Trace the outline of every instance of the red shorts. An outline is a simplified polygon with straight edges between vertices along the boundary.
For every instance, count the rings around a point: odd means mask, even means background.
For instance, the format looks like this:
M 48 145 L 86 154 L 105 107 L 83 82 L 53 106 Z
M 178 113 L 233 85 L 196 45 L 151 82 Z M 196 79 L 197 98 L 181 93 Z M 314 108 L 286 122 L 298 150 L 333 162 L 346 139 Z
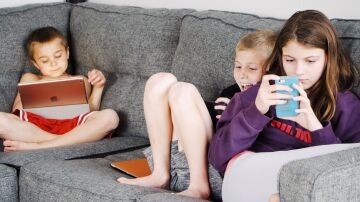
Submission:
M 19 116 L 20 120 L 25 121 L 32 123 L 37 126 L 43 130 L 53 134 L 61 135 L 64 134 L 68 132 L 77 126 L 83 124 L 93 112 L 89 112 L 85 113 L 73 118 L 67 119 L 48 119 L 33 113 L 22 110 L 16 109 L 13 113 L 18 116 Z

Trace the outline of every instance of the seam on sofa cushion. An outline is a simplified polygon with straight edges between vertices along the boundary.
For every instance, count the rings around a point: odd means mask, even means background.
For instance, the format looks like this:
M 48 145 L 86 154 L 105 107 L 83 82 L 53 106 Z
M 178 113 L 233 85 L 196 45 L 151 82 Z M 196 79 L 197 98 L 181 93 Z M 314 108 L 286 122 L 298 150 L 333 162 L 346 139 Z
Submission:
M 175 19 L 179 19 L 182 17 L 180 16 L 164 16 L 154 15 L 142 13 L 133 12 L 129 13 L 125 13 L 120 11 L 107 11 L 101 10 L 97 8 L 91 7 L 86 4 L 85 5 L 79 4 L 77 4 L 72 7 L 77 7 L 91 10 L 103 13 L 115 14 L 119 14 L 128 16 L 135 15 L 139 15 L 148 16 L 156 18 L 160 18 Z M 132 8 L 141 9 L 145 10 L 146 9 L 141 7 L 125 6 L 117 6 L 115 7 L 122 8 Z M 104 4 L 99 4 L 91 3 L 91 5 L 99 5 L 104 6 Z M 169 9 L 163 9 L 166 10 L 171 10 Z M 186 10 L 185 8 L 184 10 Z
M 28 11 L 35 9 L 43 8 L 47 8 L 54 7 L 60 5 L 64 5 L 71 6 L 71 4 L 69 3 L 64 2 L 62 3 L 57 3 L 45 4 L 47 3 L 43 4 L 34 4 L 33 3 L 34 7 L 25 8 L 17 10 L 6 12 L 8 13 L 0 13 L 0 16 L 4 16 L 9 15 L 20 13 Z M 10 8 L 12 7 L 7 7 Z

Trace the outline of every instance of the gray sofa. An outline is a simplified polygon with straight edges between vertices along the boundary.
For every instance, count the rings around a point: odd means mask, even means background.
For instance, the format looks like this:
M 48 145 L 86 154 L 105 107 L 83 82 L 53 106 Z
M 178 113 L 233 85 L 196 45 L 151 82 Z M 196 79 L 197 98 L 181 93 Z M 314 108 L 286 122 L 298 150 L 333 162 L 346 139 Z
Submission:
M 235 45 L 240 36 L 257 29 L 269 29 L 278 30 L 285 20 L 259 17 L 247 14 L 217 11 L 197 11 L 189 9 L 147 9 L 125 6 L 115 6 L 87 3 L 73 5 L 65 3 L 27 5 L 19 7 L 0 9 L 0 111 L 9 112 L 16 93 L 16 85 L 22 73 L 35 70 L 26 57 L 24 41 L 29 32 L 36 28 L 50 25 L 58 28 L 66 34 L 71 44 L 71 67 L 68 71 L 75 74 L 83 74 L 93 67 L 101 69 L 109 79 L 103 97 L 102 108 L 113 108 L 118 112 L 121 122 L 113 137 L 94 143 L 47 149 L 6 153 L 0 152 L 0 201 L 191 201 L 198 201 L 192 198 L 177 196 L 166 190 L 123 185 L 116 182 L 116 178 L 125 175 L 109 167 L 111 161 L 136 158 L 142 156 L 141 150 L 149 144 L 143 114 L 142 100 L 145 82 L 152 74 L 162 71 L 171 72 L 177 76 L 179 80 L 190 82 L 196 85 L 205 99 L 214 99 L 223 88 L 233 83 L 232 70 Z M 279 177 L 280 194 L 282 201 L 360 201 L 360 188 L 359 149 L 353 149 L 305 160 L 295 161 L 284 166 Z M 348 20 L 334 19 L 332 21 L 338 30 L 344 45 L 356 64 L 360 65 L 360 20 Z M 216 192 L 212 198 L 221 201 L 221 192 Z M 360 95 L 360 88 L 353 90 Z

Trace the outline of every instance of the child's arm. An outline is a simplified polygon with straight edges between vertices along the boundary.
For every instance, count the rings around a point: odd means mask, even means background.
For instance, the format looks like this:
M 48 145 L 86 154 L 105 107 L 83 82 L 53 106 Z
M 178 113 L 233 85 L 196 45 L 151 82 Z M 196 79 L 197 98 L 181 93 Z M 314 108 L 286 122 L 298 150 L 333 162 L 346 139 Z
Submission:
M 227 163 L 234 155 L 251 147 L 259 134 L 271 119 L 260 112 L 254 104 L 254 98 L 257 92 L 257 89 L 250 89 L 242 94 L 235 94 L 217 124 L 216 132 L 210 143 L 209 150 L 209 161 L 218 171 L 222 172 L 225 170 Z
M 92 85 L 92 89 L 88 100 L 89 101 L 90 109 L 91 111 L 95 111 L 100 109 L 101 98 L 105 83 L 106 83 L 106 79 L 102 72 L 99 70 L 94 69 L 88 72 L 88 82 Z
M 39 77 L 37 75 L 30 73 L 27 73 L 23 74 L 19 82 L 25 82 L 39 80 Z M 17 109 L 23 109 L 23 108 L 19 92 L 17 92 L 17 94 L 13 103 L 12 110 L 12 112 L 16 110 Z

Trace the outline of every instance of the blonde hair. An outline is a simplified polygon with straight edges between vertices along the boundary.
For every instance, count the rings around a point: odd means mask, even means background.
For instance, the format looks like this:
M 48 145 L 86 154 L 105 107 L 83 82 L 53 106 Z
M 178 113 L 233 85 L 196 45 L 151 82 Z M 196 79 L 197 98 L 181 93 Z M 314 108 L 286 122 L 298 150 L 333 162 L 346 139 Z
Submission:
M 247 34 L 240 38 L 236 46 L 235 51 L 236 53 L 240 51 L 249 50 L 258 50 L 262 51 L 266 53 L 266 57 L 270 56 L 273 50 L 276 41 L 277 33 L 271 30 L 257 30 Z M 265 72 L 265 68 L 263 68 L 263 75 Z

